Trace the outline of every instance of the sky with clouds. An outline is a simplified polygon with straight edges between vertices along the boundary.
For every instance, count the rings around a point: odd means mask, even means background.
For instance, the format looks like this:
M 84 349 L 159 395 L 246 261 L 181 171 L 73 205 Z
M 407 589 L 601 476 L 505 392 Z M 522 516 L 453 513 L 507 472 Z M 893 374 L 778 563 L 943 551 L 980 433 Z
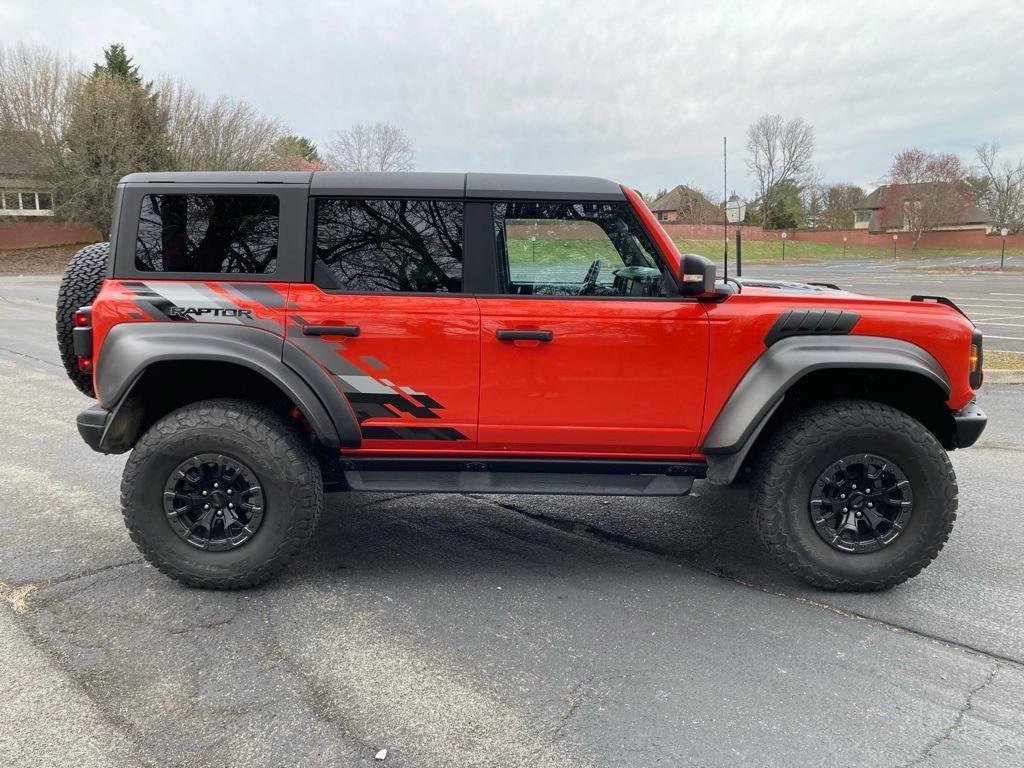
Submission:
M 169 73 L 213 96 L 225 94 L 246 100 L 322 145 L 336 129 L 358 122 L 392 122 L 404 128 L 416 145 L 418 169 L 588 174 L 608 177 L 647 191 L 684 182 L 720 191 L 722 136 L 729 136 L 729 186 L 745 194 L 753 186 L 744 166 L 745 127 L 764 112 L 801 117 L 814 126 L 818 144 L 815 160 L 825 179 L 871 185 L 882 179 L 895 152 L 911 146 L 956 153 L 969 161 L 978 142 L 998 140 L 1008 156 L 1024 157 L 1024 5 L 1015 0 L 938 2 L 689 2 L 576 0 L 433 0 L 363 0 L 304 2 L 188 2 L 64 2 L 5 0 L 0 5 L 0 44 L 37 41 L 91 63 L 111 41 L 122 41 L 148 78 Z

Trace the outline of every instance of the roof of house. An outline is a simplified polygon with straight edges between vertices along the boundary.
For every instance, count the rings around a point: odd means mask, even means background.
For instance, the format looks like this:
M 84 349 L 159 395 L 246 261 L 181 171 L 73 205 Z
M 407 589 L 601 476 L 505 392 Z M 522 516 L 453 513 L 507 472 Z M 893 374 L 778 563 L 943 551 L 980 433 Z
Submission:
M 607 201 L 623 202 L 626 198 L 619 184 L 605 179 L 591 177 L 523 174 L 396 172 L 386 173 L 318 171 L 314 172 L 154 172 L 130 174 L 121 179 L 122 183 L 253 184 L 279 183 L 308 185 L 312 195 L 432 197 Z
M 8 128 L 0 130 L 0 177 L 11 177 L 49 179 L 53 174 L 52 164 L 44 149 L 41 141 L 37 135 L 29 132 Z
M 901 227 L 903 223 L 903 201 L 913 200 L 929 189 L 944 186 L 946 182 L 920 182 L 922 183 L 881 185 L 864 197 L 855 210 L 873 210 L 871 228 L 894 228 Z M 963 207 L 950 212 L 943 224 L 951 226 L 991 223 L 991 216 L 965 198 Z
M 660 197 L 648 206 L 652 212 L 678 211 L 688 202 L 698 201 L 710 206 L 717 205 L 709 200 L 703 193 L 684 185 L 678 185 Z

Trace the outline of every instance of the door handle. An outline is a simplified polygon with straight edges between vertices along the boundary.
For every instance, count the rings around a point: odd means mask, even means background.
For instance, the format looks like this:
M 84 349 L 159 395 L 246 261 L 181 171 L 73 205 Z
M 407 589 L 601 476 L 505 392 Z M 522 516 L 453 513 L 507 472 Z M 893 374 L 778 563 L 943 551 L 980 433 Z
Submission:
M 496 331 L 496 338 L 501 341 L 508 341 L 525 340 L 543 342 L 550 342 L 553 338 L 553 332 L 550 330 L 522 330 L 500 329 Z
M 358 337 L 360 333 L 360 326 L 348 325 L 305 325 L 302 329 L 303 335 L 310 336 L 336 335 L 350 337 Z

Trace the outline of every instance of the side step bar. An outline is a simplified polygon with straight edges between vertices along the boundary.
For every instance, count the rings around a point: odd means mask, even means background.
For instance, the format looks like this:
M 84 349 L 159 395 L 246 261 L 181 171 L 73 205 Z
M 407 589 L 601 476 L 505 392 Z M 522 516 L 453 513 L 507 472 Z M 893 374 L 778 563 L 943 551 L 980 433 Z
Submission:
M 343 458 L 339 463 L 337 476 L 325 483 L 325 491 L 349 490 L 379 492 L 610 495 L 633 496 L 681 496 L 689 493 L 695 479 L 705 476 L 706 464 L 698 462 L 505 459 L 363 458 Z

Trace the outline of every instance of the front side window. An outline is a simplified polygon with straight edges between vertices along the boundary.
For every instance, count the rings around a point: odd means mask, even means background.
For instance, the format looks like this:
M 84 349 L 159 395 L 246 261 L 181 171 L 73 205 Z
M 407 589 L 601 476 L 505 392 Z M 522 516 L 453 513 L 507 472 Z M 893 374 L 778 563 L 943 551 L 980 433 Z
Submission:
M 647 233 L 642 229 L 627 205 L 615 203 L 562 203 L 509 202 L 495 204 L 495 231 L 503 293 L 515 295 L 641 297 L 659 297 L 668 295 L 665 281 L 670 279 Z
M 456 293 L 462 291 L 464 214 L 462 202 L 427 200 L 362 200 L 323 198 L 316 203 L 316 239 L 314 251 L 314 282 L 323 289 L 362 293 L 393 292 L 428 293 Z
M 136 247 L 135 264 L 139 271 L 166 272 L 230 273 L 258 274 L 275 272 L 277 262 L 279 221 L 279 198 L 271 195 L 187 194 L 150 194 L 143 197 Z

